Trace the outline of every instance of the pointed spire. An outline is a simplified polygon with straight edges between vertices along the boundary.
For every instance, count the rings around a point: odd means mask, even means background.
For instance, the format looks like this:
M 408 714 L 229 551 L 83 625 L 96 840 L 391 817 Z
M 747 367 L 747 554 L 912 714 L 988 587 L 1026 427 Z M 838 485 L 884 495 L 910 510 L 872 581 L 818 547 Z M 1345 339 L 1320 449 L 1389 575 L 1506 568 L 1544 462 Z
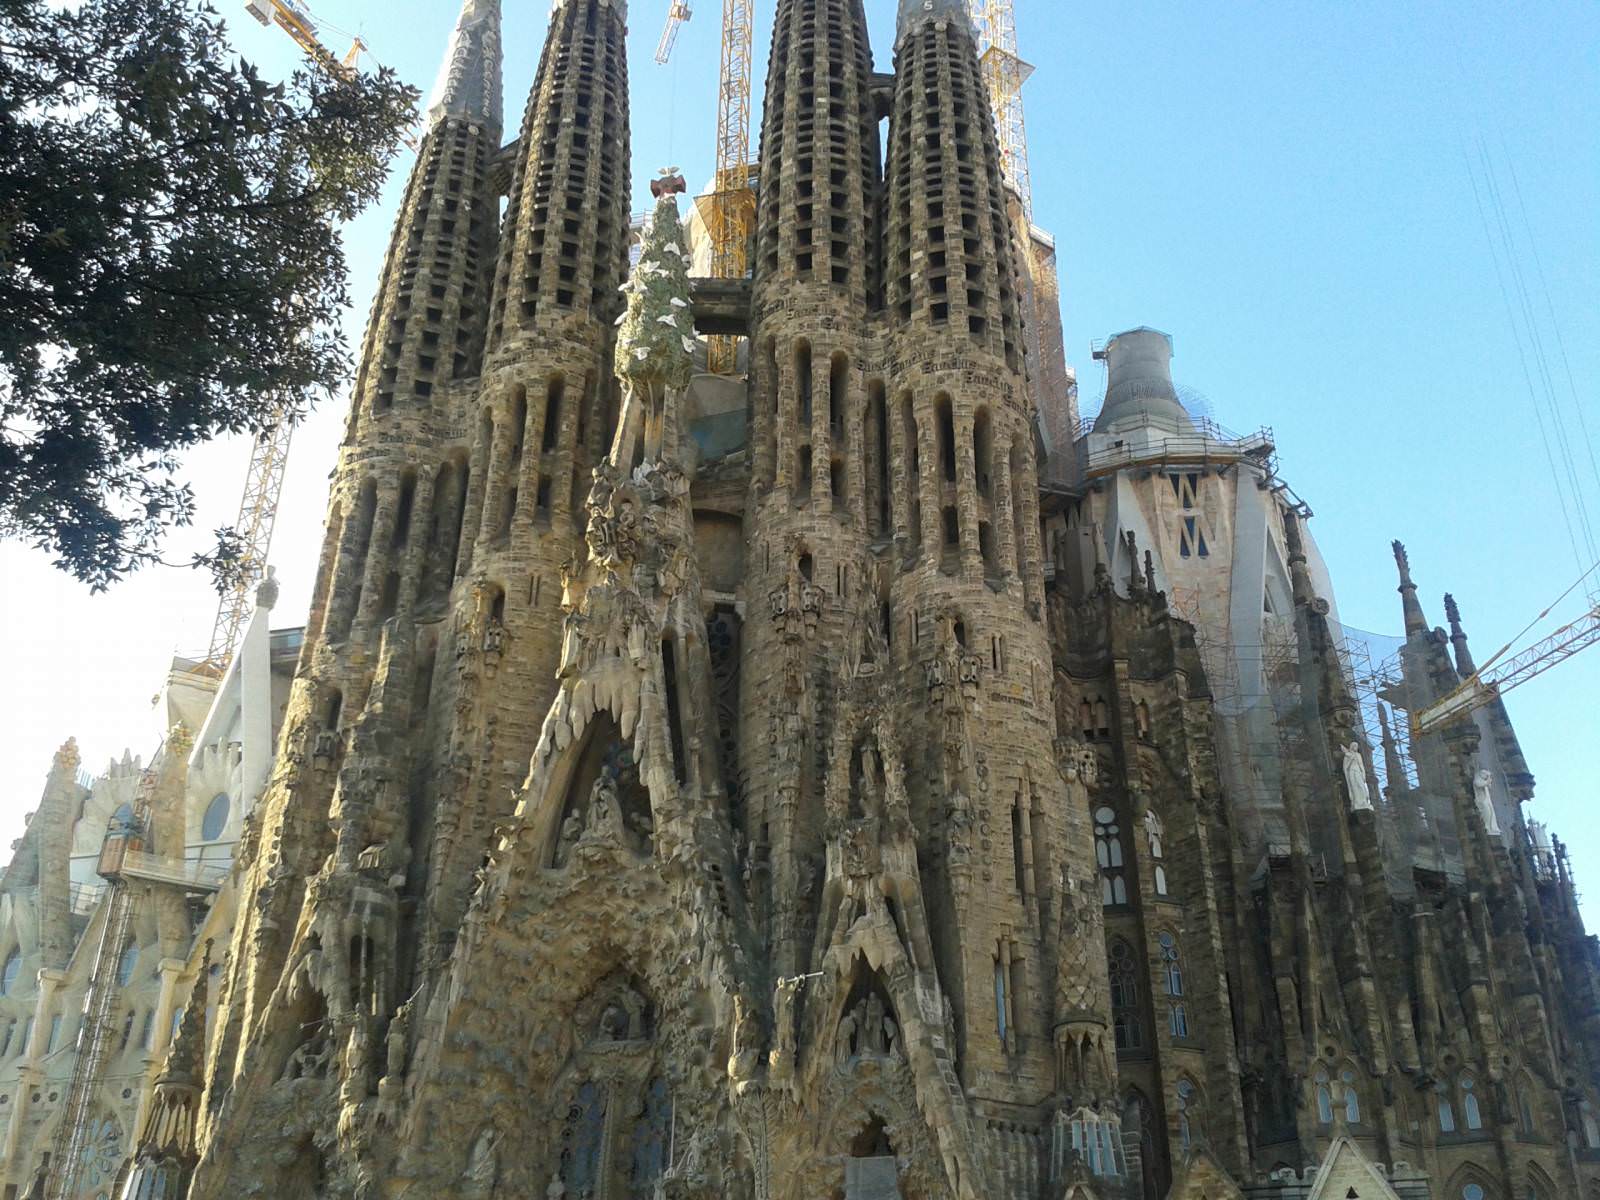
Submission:
M 465 0 L 427 109 L 426 121 L 428 132 L 446 116 L 480 123 L 498 132 L 502 127 L 502 89 L 501 0 Z
M 1459 608 L 1452 594 L 1447 593 L 1444 598 L 1445 609 L 1450 629 L 1450 637 L 1454 651 L 1458 674 L 1464 679 L 1476 674 L 1477 670 L 1469 648 L 1467 636 L 1462 627 Z
M 1405 630 L 1408 637 L 1414 634 L 1427 634 L 1428 626 L 1417 597 L 1417 588 L 1411 576 L 1409 558 L 1403 542 L 1394 540 L 1392 546 L 1400 576 L 1400 585 L 1398 590 L 1402 597 Z
M 1308 569 L 1308 562 L 1297 514 L 1287 510 L 1284 514 L 1284 526 L 1287 551 L 1287 563 L 1291 579 L 1291 588 L 1295 605 L 1309 604 L 1316 598 Z

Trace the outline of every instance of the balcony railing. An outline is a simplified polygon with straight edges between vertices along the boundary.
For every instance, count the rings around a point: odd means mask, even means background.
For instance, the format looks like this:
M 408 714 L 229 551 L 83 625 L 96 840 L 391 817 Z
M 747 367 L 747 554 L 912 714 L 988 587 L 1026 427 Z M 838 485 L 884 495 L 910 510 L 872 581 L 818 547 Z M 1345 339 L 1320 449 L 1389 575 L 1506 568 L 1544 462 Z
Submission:
M 216 891 L 221 887 L 230 869 L 227 864 L 217 863 L 193 862 L 166 858 L 131 849 L 124 854 L 120 873 L 126 877 L 170 885 L 194 891 Z

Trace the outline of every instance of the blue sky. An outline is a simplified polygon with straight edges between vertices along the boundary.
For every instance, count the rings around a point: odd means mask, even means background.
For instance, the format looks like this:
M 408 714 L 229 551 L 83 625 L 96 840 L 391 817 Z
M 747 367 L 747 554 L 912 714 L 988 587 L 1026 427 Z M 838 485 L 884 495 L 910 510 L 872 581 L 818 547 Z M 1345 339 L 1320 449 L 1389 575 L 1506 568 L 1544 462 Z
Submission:
M 1172 333 L 1178 381 L 1208 396 L 1216 419 L 1233 429 L 1274 428 L 1285 477 L 1308 503 L 1347 623 L 1390 634 L 1401 627 L 1389 539 L 1405 539 L 1431 621 L 1443 622 L 1441 593 L 1455 591 L 1480 660 L 1517 632 L 1579 574 L 1474 186 L 1499 185 L 1540 343 L 1560 385 L 1588 509 L 1600 520 L 1600 487 L 1579 428 L 1577 397 L 1599 439 L 1600 321 L 1595 310 L 1600 261 L 1600 7 L 1587 0 L 1538 0 L 1537 4 L 1163 1 L 1099 5 L 1017 0 L 1020 49 L 1039 69 L 1025 90 L 1037 221 L 1058 236 L 1068 352 L 1092 409 L 1104 385 L 1089 342 L 1140 323 Z M 92 767 L 127 745 L 145 754 L 157 736 L 150 703 L 172 651 L 203 649 L 216 605 L 202 581 L 180 571 L 154 571 L 97 599 L 52 570 L 38 553 L 0 546 L 0 619 L 9 628 L 7 718 L 0 728 L 0 842 L 11 839 L 36 801 L 53 747 L 75 732 Z M 1540 786 L 1532 811 L 1571 843 L 1580 883 L 1600 879 L 1600 823 L 1590 822 L 1600 744 L 1600 648 L 1514 692 L 1509 707 Z M 631 50 L 636 209 L 657 166 L 679 165 L 694 183 L 710 176 L 720 2 L 701 0 L 668 68 L 651 61 L 668 0 L 633 0 Z M 285 584 L 276 624 L 303 619 L 343 401 L 331 401 L 297 434 L 273 556 Z M 450 3 L 317 0 L 329 45 L 343 53 L 342 31 L 360 31 L 377 59 L 428 90 L 456 12 Z M 352 341 L 359 337 L 410 154 L 406 154 L 382 204 L 351 226 Z M 507 119 L 514 132 L 543 40 L 547 4 L 508 2 L 505 25 Z M 232 520 L 246 448 L 236 441 L 203 448 L 191 460 L 205 529 Z M 295 65 L 293 44 L 228 6 L 236 47 L 273 76 Z M 880 69 L 891 69 L 893 0 L 867 0 Z M 773 2 L 758 2 L 756 106 Z M 199 538 L 177 538 L 172 557 Z

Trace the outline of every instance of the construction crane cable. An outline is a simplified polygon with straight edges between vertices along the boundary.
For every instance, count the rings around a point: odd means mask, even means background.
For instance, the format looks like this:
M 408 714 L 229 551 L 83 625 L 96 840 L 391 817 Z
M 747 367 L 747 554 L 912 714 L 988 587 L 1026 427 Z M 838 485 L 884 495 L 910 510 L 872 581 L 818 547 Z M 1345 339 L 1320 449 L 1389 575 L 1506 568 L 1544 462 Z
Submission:
M 1489 670 L 1503 657 L 1509 653 L 1514 646 L 1580 586 L 1600 569 L 1599 560 L 1575 581 L 1477 669 L 1475 676 L 1480 677 Z
M 1600 464 L 1588 426 L 1584 405 L 1579 395 L 1560 322 L 1556 313 L 1548 280 L 1538 248 L 1514 159 L 1502 136 L 1501 141 L 1513 192 L 1516 199 L 1548 315 L 1551 329 L 1560 357 L 1564 375 L 1581 430 L 1584 444 L 1596 487 L 1600 490 Z
M 1507 313 L 1508 321 L 1539 432 L 1545 451 L 1574 559 L 1580 566 L 1584 560 L 1578 545 L 1574 524 L 1565 489 L 1556 470 L 1554 453 L 1542 408 L 1539 403 L 1522 334 L 1500 259 L 1501 249 L 1493 237 L 1474 166 L 1468 148 L 1463 144 L 1462 151 L 1477 210 L 1489 250 L 1496 278 Z
M 1517 252 L 1516 241 L 1506 210 L 1499 182 L 1486 140 L 1479 134 L 1479 151 L 1486 175 L 1486 186 L 1501 233 L 1524 322 L 1533 351 L 1544 398 L 1572 497 L 1584 543 L 1584 553 L 1579 564 L 1600 557 L 1596 542 L 1565 421 L 1523 268 Z
M 1591 560 L 1598 556 L 1595 540 L 1576 465 L 1539 325 L 1534 315 L 1533 306 L 1524 271 L 1516 253 L 1516 243 L 1506 211 L 1498 179 L 1485 140 L 1480 136 L 1480 155 L 1484 163 L 1489 192 L 1506 247 L 1519 302 L 1532 346 L 1547 409 L 1550 414 L 1556 442 L 1573 496 L 1579 524 L 1584 536 L 1585 557 Z

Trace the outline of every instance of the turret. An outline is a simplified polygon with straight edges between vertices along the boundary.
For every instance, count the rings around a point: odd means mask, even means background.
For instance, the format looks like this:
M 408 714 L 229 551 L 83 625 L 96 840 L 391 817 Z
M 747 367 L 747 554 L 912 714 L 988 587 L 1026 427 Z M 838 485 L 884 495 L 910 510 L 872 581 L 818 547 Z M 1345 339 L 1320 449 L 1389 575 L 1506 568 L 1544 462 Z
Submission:
M 473 436 L 467 531 L 474 571 L 494 576 L 555 569 L 576 551 L 591 468 L 605 448 L 607 426 L 615 416 L 615 394 L 604 366 L 626 270 L 629 233 L 629 130 L 627 109 L 626 4 L 619 0 L 557 0 L 522 124 L 494 280 L 488 346 L 482 388 L 470 417 Z M 542 711 L 550 696 L 547 690 L 533 706 Z
M 140 1131 L 128 1180 L 120 1195 L 121 1200 L 180 1200 L 187 1195 L 189 1182 L 198 1157 L 196 1135 L 202 1089 L 211 947 L 207 942 L 192 991 L 181 1018 Z
M 39 909 L 39 945 L 42 965 L 47 968 L 65 968 L 74 946 L 70 909 L 69 868 L 73 828 L 82 795 L 77 779 L 80 757 L 75 739 L 68 739 L 56 752 L 41 800 L 32 820 L 34 839 L 38 857 Z
M 1108 379 L 1105 401 L 1094 425 L 1095 433 L 1115 433 L 1142 427 L 1153 427 L 1171 434 L 1193 434 L 1197 432 L 1192 419 L 1179 402 L 1171 373 L 1172 341 L 1169 335 L 1147 327 L 1140 327 L 1114 336 L 1095 356 L 1106 363 Z
M 472 449 L 463 485 L 464 519 L 453 611 L 435 661 L 433 796 L 419 834 L 429 839 L 426 894 L 420 913 L 422 959 L 441 966 L 460 921 L 494 823 L 509 814 L 513 789 L 522 781 L 555 690 L 563 614 L 559 605 L 563 573 L 582 560 L 585 507 L 595 465 L 605 453 L 616 417 L 617 392 L 610 365 L 630 237 L 626 38 L 627 5 L 619 0 L 559 0 L 553 7 L 539 66 L 523 117 L 495 270 L 489 332 L 481 382 L 464 407 L 462 424 Z
M 945 574 L 958 573 L 969 582 L 1017 580 L 1031 606 L 1042 599 L 1038 545 L 1037 492 L 1031 400 L 1024 380 L 1013 240 L 992 116 L 978 62 L 975 34 L 961 4 L 902 4 L 896 46 L 896 82 L 889 138 L 886 297 L 895 340 L 894 420 L 915 440 L 916 477 L 904 480 L 909 504 L 907 559 L 934 563 Z
M 1013 237 L 993 118 L 965 3 L 914 0 L 899 7 L 887 177 L 885 298 L 889 332 L 891 423 L 903 429 L 907 534 L 889 592 L 895 656 L 903 671 L 898 716 L 907 741 L 918 742 L 907 789 L 927 841 L 920 849 L 941 980 L 953 995 L 968 1093 L 994 1104 L 1048 1105 L 1062 1140 L 1084 1111 L 1119 1112 L 1100 896 L 1086 881 L 1096 878 L 1086 765 L 1061 758 L 1052 692 L 1053 666 L 1045 631 L 1033 403 L 1024 373 Z M 1060 1144 L 1053 1187 L 1063 1185 L 1071 1158 L 1069 1137 Z M 1094 1172 L 1120 1175 L 1120 1161 L 1105 1160 Z
M 839 647 L 858 596 L 870 596 L 876 613 L 879 590 L 871 548 L 890 540 L 886 390 L 881 350 L 872 320 L 878 286 L 876 201 L 879 155 L 872 96 L 871 54 L 862 0 L 780 0 L 776 11 L 762 131 L 761 173 L 757 193 L 750 369 L 753 463 L 747 518 L 745 593 L 774 612 L 745 626 L 741 648 L 747 701 L 797 733 L 778 742 L 762 732 L 741 742 L 740 774 L 749 781 L 747 837 L 772 846 L 775 970 L 790 974 L 803 970 L 804 932 L 795 918 L 805 863 L 819 855 L 823 782 L 816 755 L 793 742 L 806 737 L 804 717 L 831 681 L 828 658 L 802 643 Z M 797 618 L 802 607 L 807 613 L 804 639 Z
M 501 137 L 499 0 L 466 0 L 428 108 L 426 129 L 393 231 L 368 326 L 328 522 L 328 543 L 307 633 L 306 661 L 314 660 L 321 643 L 371 645 L 384 621 L 398 613 L 438 606 L 454 574 L 465 477 L 448 444 L 458 435 L 460 400 L 479 372 L 497 223 L 489 170 Z

